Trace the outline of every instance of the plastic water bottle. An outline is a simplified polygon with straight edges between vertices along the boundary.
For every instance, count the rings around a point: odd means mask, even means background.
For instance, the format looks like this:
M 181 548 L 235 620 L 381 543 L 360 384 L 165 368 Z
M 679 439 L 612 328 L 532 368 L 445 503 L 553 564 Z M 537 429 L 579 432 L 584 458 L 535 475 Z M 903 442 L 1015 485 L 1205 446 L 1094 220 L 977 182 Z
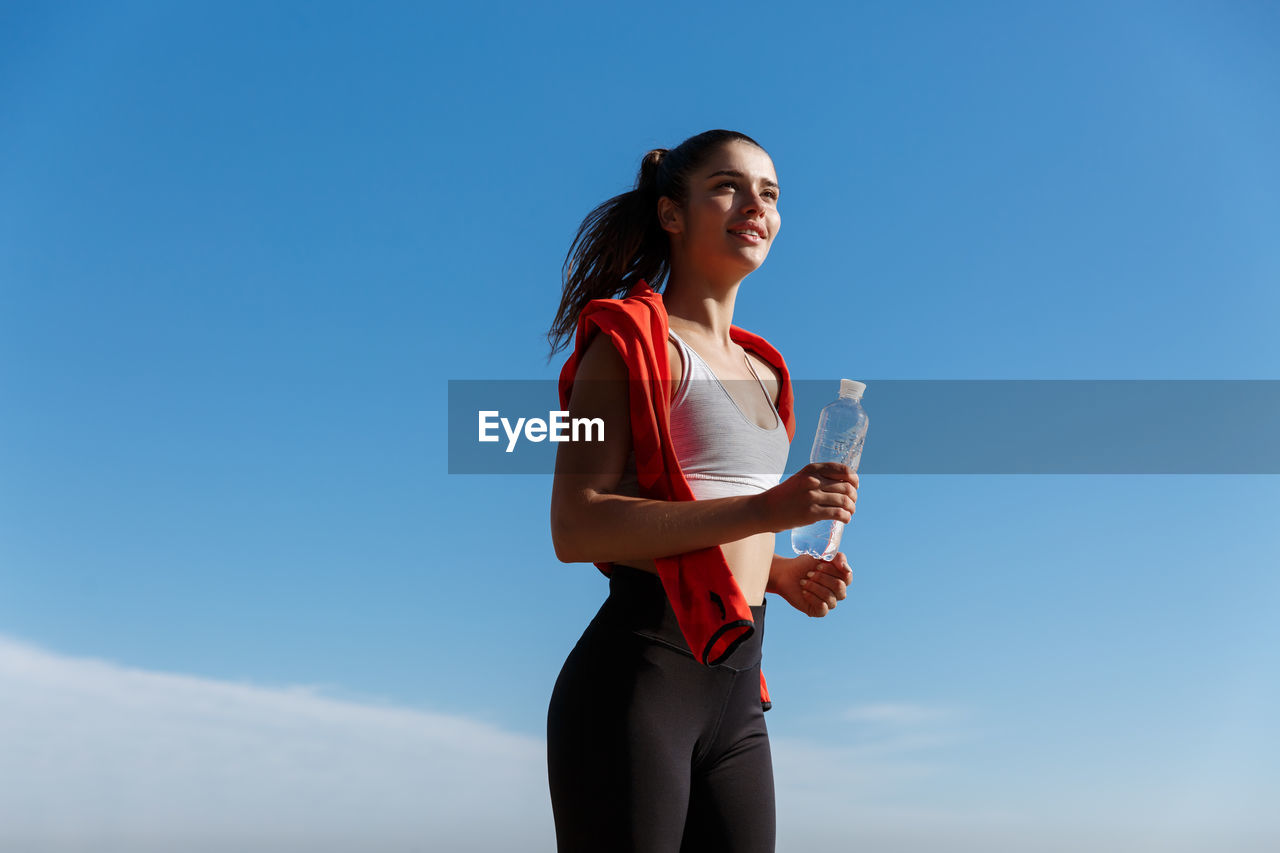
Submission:
M 869 419 L 859 402 L 866 387 L 864 383 L 842 378 L 838 398 L 822 409 L 809 462 L 836 462 L 844 464 L 856 473 L 869 423 Z M 808 554 L 826 561 L 833 559 L 841 540 L 845 523 L 833 519 L 820 521 L 792 530 L 792 546 L 797 554 Z

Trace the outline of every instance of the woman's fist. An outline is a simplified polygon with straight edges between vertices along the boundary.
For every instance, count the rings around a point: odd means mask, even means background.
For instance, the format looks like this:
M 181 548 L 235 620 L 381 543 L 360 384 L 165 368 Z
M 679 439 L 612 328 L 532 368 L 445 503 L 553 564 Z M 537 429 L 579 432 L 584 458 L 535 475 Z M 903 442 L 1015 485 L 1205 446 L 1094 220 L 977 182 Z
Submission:
M 835 608 L 838 602 L 846 598 L 848 585 L 852 580 L 852 571 L 844 552 L 836 552 L 831 561 L 823 561 L 806 554 L 791 558 L 775 557 L 775 563 L 770 577 L 771 585 L 768 590 L 781 596 L 794 607 L 810 617 L 822 617 Z
M 768 532 L 779 532 L 804 526 L 822 520 L 835 520 L 848 523 L 856 509 L 858 475 L 842 463 L 821 462 L 808 464 L 791 477 L 756 497 Z

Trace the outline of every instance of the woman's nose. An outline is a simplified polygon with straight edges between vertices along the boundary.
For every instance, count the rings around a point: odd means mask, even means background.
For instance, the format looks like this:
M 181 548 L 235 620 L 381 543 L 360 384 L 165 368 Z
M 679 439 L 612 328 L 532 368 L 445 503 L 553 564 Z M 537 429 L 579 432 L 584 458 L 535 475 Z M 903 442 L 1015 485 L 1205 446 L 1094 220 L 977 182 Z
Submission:
M 744 212 L 757 212 L 763 209 L 765 205 L 764 199 L 759 192 L 752 190 L 743 196 L 743 208 Z

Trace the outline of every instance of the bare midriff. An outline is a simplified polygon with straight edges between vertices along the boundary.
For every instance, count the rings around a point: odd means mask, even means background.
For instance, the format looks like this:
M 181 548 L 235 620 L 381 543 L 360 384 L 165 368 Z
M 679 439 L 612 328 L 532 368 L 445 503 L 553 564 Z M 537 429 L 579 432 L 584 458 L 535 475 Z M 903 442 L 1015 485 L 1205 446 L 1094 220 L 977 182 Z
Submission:
M 771 564 L 774 556 L 775 534 L 770 531 L 720 545 L 727 563 L 749 606 L 760 606 L 763 602 Z M 654 561 L 650 559 L 636 560 L 617 560 L 614 564 L 630 566 L 656 575 L 657 571 Z

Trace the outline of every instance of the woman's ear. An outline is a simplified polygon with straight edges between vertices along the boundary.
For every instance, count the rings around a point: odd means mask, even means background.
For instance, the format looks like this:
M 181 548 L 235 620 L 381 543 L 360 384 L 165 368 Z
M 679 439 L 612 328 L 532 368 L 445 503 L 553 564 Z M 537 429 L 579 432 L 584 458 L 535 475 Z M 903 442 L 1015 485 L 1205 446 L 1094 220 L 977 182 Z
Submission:
M 658 201 L 658 215 L 660 226 L 670 234 L 680 234 L 683 230 L 683 211 L 668 196 L 661 196 Z

